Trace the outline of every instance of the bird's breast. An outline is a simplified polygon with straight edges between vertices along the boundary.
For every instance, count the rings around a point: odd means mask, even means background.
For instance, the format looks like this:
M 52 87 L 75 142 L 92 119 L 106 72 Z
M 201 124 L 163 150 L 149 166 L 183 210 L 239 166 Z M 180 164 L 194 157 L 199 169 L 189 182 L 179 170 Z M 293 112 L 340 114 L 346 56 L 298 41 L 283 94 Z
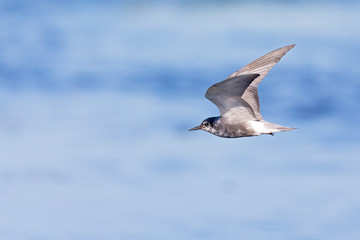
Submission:
M 234 123 L 229 124 L 229 123 L 218 122 L 220 123 L 216 126 L 216 132 L 212 133 L 220 137 L 231 138 L 246 137 L 259 135 L 254 131 L 254 130 L 251 124 L 250 125 L 247 120 L 242 122 Z

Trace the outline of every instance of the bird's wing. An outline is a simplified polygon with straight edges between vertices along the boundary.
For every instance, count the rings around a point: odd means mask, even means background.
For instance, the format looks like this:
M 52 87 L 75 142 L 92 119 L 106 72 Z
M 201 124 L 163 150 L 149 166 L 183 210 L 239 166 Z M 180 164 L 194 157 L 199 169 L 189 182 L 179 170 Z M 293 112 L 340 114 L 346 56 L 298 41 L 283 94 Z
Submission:
M 271 52 L 259 58 L 235 72 L 230 75 L 227 79 L 229 79 L 246 74 L 253 74 L 255 73 L 261 75 L 255 79 L 248 87 L 244 92 L 241 98 L 246 101 L 251 107 L 254 112 L 257 119 L 262 120 L 263 119 L 260 113 L 260 104 L 258 94 L 257 86 L 261 81 L 268 73 L 277 62 L 291 49 L 296 45 L 294 43 L 293 45 L 289 45 L 278 49 Z
M 255 114 L 250 105 L 245 101 L 241 97 L 247 88 L 256 78 L 260 76 L 259 74 L 242 74 L 215 84 L 208 89 L 205 95 L 205 97 L 215 104 L 219 109 L 221 116 L 227 115 L 230 113 L 234 120 L 248 119 L 255 118 Z

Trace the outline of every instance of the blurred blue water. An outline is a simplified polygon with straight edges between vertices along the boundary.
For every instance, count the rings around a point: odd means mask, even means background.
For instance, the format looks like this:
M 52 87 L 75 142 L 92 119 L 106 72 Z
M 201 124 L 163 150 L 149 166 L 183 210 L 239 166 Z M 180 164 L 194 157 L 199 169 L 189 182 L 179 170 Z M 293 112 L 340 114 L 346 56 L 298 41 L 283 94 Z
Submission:
M 360 49 L 360 31 L 354 23 L 358 22 L 360 5 L 355 1 L 342 2 L 338 1 L 295 2 L 285 4 L 281 1 L 206 3 L 202 1 L 157 1 L 151 4 L 141 1 L 39 1 L 30 4 L 26 1 L 1 1 L 0 6 L 0 162 L 0 239 L 324 239 L 359 239 L 360 194 L 356 190 L 360 179 L 359 148 L 360 136 L 358 104 L 360 100 L 359 63 L 357 54 Z M 203 97 L 207 88 L 256 58 L 274 49 L 293 43 L 298 44 L 274 68 L 259 87 L 264 119 L 300 129 L 295 131 L 276 135 L 231 140 L 218 138 L 202 132 L 192 133 L 186 132 L 205 118 L 218 115 L 217 108 Z

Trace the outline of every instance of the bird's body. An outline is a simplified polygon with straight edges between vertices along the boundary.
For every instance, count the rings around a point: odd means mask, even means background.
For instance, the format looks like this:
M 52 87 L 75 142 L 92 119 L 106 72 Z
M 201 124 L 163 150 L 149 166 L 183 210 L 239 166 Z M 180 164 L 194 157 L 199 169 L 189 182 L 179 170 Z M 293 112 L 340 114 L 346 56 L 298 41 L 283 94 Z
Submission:
M 263 56 L 256 60 L 230 75 L 227 79 L 212 86 L 207 91 L 205 97 L 214 103 L 220 109 L 220 116 L 208 118 L 203 121 L 200 126 L 193 128 L 189 130 L 203 130 L 218 136 L 228 138 L 234 138 L 256 136 L 263 134 L 267 134 L 272 135 L 277 132 L 288 131 L 295 129 L 264 121 L 260 113 L 260 105 L 258 95 L 257 86 L 260 82 L 271 69 L 281 58 L 287 52 L 296 45 L 290 45 L 285 47 L 278 49 Z

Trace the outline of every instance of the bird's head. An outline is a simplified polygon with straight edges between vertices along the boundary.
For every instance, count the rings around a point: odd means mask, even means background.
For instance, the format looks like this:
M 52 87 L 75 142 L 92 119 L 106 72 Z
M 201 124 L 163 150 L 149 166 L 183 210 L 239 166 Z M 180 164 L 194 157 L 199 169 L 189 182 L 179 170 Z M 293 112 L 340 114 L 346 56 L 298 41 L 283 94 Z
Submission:
M 220 119 L 217 117 L 212 117 L 208 118 L 203 121 L 202 122 L 199 126 L 189 129 L 189 131 L 198 130 L 203 130 L 208 132 L 212 132 L 212 131 L 214 128 L 218 119 Z

